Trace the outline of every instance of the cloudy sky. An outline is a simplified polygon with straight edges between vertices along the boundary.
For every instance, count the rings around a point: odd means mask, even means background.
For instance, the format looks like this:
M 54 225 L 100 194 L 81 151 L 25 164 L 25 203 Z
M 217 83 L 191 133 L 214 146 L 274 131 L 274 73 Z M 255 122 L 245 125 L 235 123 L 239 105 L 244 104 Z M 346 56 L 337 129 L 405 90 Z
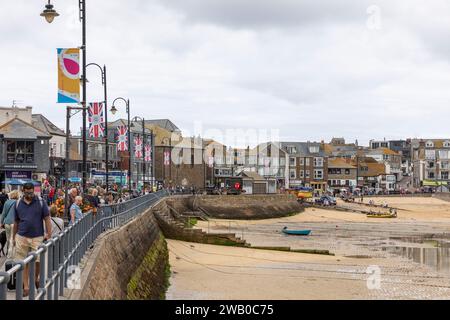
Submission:
M 370 139 L 420 137 L 450 137 L 450 2 L 443 0 L 424 1 L 304 0 L 88 0 L 88 61 L 108 65 L 109 100 L 119 96 L 130 98 L 132 114 L 152 118 L 169 118 L 185 132 L 194 133 L 194 127 L 201 128 L 203 135 L 213 135 L 218 138 L 228 130 L 278 130 L 280 139 L 298 141 L 329 139 L 336 136 L 365 143 Z M 14 99 L 19 106 L 31 105 L 36 113 L 42 113 L 61 127 L 65 126 L 65 106 L 56 104 L 57 89 L 56 48 L 81 45 L 81 25 L 78 21 L 78 1 L 51 0 L 60 16 L 50 25 L 39 16 L 46 0 L 1 0 L 0 14 L 0 106 L 11 106 Z M 103 99 L 99 70 L 89 69 L 88 101 Z M 74 118 L 73 127 L 81 127 L 80 116 Z

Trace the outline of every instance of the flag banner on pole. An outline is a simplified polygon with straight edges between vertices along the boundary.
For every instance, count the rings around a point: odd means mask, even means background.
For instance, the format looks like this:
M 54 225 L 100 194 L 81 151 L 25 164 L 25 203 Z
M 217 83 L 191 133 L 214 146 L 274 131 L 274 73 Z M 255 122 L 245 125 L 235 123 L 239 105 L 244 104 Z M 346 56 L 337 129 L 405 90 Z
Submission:
M 117 129 L 117 133 L 118 135 L 117 140 L 118 144 L 117 149 L 119 151 L 128 151 L 128 131 L 127 126 L 123 126 L 125 125 L 121 126 L 118 126 Z
M 89 137 L 97 138 L 105 136 L 104 135 L 104 119 L 103 104 L 101 103 L 90 103 L 88 110 L 89 132 Z
M 148 144 L 146 144 L 145 147 L 145 160 L 146 162 L 150 162 L 151 160 L 151 146 Z
M 143 154 L 142 153 L 142 144 L 143 142 L 141 137 L 137 136 L 134 138 L 135 156 L 135 157 L 139 159 L 142 158 Z
M 78 48 L 73 48 L 65 49 L 57 48 L 58 62 L 58 98 L 57 103 L 80 103 L 80 65 L 79 61 L 80 53 Z

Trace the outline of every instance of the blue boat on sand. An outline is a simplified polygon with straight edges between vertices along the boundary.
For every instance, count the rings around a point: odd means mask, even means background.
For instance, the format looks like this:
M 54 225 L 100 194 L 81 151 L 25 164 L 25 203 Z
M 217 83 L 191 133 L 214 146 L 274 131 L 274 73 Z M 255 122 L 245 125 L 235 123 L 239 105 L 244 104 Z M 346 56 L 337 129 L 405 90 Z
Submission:
M 287 226 L 286 228 L 285 226 L 282 231 L 286 234 L 289 235 L 299 235 L 306 236 L 310 235 L 311 231 L 312 230 L 288 230 Z

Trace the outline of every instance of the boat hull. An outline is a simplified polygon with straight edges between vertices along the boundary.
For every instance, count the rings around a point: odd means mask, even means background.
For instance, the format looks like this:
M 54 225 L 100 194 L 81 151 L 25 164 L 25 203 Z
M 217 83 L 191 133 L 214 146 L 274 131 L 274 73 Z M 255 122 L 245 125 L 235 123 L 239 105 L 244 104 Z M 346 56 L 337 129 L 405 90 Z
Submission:
M 312 230 L 283 230 L 283 234 L 284 233 L 288 235 L 293 235 L 306 236 L 310 235 L 311 231 Z

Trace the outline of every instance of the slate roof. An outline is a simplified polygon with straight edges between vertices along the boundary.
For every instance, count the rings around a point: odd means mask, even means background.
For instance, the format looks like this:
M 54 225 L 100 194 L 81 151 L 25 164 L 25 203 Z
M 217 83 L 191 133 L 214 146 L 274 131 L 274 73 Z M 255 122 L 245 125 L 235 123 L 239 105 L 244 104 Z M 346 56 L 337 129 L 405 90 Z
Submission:
M 52 135 L 50 135 L 36 127 L 18 118 L 15 118 L 0 126 L 0 134 L 6 139 L 28 139 L 32 140 L 39 139 L 50 139 Z
M 303 157 L 325 157 L 327 156 L 321 143 L 313 142 L 280 142 L 279 145 L 280 145 L 280 149 L 288 153 L 289 155 Z M 312 153 L 308 150 L 310 146 L 318 146 L 319 148 L 319 152 L 317 153 Z M 295 147 L 297 152 L 295 153 L 289 153 L 288 151 L 288 147 Z
M 41 130 L 48 133 L 48 134 L 53 135 L 65 136 L 65 132 L 59 128 L 44 116 L 41 114 L 33 114 L 32 117 L 32 125 Z

